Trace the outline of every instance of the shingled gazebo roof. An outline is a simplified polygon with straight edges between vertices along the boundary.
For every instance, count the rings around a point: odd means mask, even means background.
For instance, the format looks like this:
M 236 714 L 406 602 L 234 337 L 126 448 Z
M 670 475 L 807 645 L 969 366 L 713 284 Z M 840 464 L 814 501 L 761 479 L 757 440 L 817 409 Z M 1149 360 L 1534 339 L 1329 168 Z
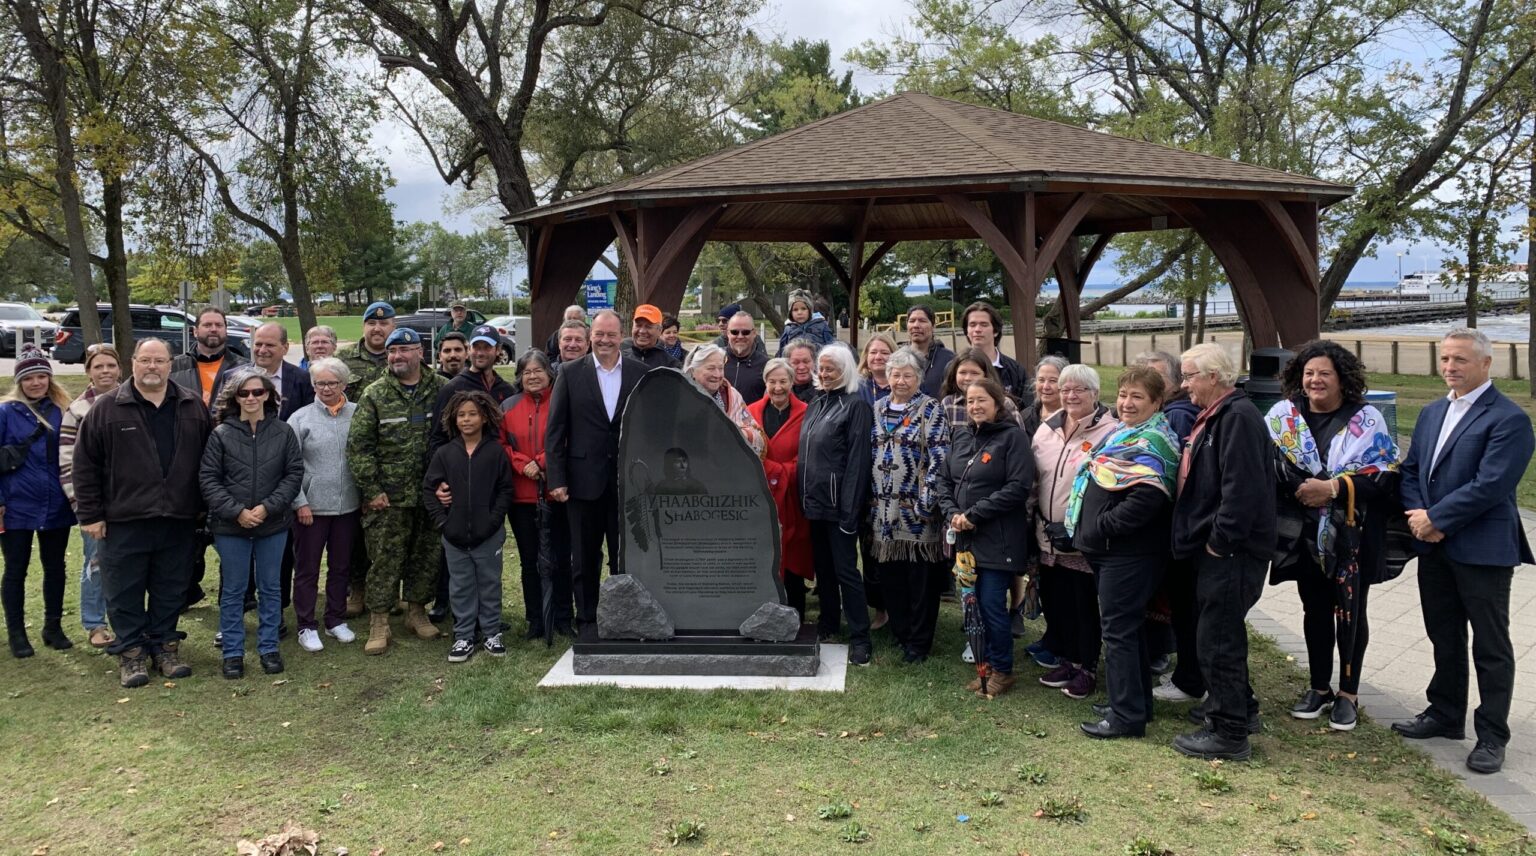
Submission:
M 1005 272 L 1017 354 L 1028 361 L 1035 353 L 1036 301 L 1042 281 L 1053 275 L 1061 288 L 1063 334 L 1070 339 L 1078 335 L 1077 296 L 1093 265 L 1115 234 L 1189 227 L 1199 234 L 1223 265 L 1256 345 L 1299 342 L 1317 335 L 1317 212 L 1354 192 L 1345 185 L 927 95 L 903 93 L 760 140 L 508 216 L 506 222 L 526 229 L 535 335 L 547 335 L 601 253 L 617 240 L 638 300 L 676 312 L 699 251 L 706 241 L 805 242 L 817 249 L 848 291 L 855 320 L 859 287 L 891 247 L 902 241 L 981 239 L 996 253 Z M 828 247 L 846 243 L 846 255 Z
M 952 188 L 1048 189 L 1045 185 L 1101 186 L 1161 192 L 1177 187 L 1189 191 L 1257 192 L 1330 203 L 1351 195 L 1352 187 L 1204 154 L 1093 131 L 1053 121 L 958 102 L 919 93 L 903 93 L 760 140 L 643 176 L 631 178 L 507 217 L 512 224 L 559 219 L 565 214 L 617 204 L 708 198 L 732 200 L 818 198 L 868 195 L 872 191 L 907 193 Z

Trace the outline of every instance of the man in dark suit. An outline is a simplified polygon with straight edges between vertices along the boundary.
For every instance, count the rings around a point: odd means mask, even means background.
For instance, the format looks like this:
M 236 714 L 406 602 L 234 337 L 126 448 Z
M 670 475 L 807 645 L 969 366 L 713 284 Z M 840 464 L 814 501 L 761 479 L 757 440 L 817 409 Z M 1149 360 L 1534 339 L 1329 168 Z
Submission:
M 287 363 L 285 358 L 289 348 L 286 328 L 278 322 L 266 322 L 252 332 L 252 355 L 254 364 L 272 378 L 281 396 L 279 418 L 284 422 L 300 408 L 309 404 L 314 400 L 314 390 L 307 372 Z
M 1422 411 L 1414 429 L 1411 446 L 1401 467 L 1403 504 L 1419 555 L 1418 579 L 1425 629 L 1434 649 L 1435 671 L 1426 692 L 1430 706 L 1412 720 L 1393 723 L 1392 730 L 1409 738 L 1447 737 L 1462 740 L 1468 693 L 1467 630 L 1469 623 L 1481 702 L 1473 717 L 1478 742 L 1466 760 L 1469 769 L 1483 774 L 1500 771 L 1510 736 L 1508 722 L 1516 665 L 1509 629 L 1509 602 L 1514 565 L 1533 562 L 1516 503 L 1515 490 L 1536 445 L 1530 418 L 1490 383 L 1491 345 L 1484 333 L 1459 328 L 1446 335 L 1440 346 L 1440 372 L 1451 392 Z
M 577 618 L 581 624 L 595 623 L 603 540 L 607 543 L 610 573 L 617 573 L 619 522 L 616 463 L 621 416 L 630 393 L 648 369 L 644 363 L 621 356 L 622 323 L 619 314 L 606 309 L 594 317 L 590 333 L 592 354 L 562 365 L 553 389 L 546 435 L 547 486 L 550 500 L 567 503 L 572 547 L 572 569 Z

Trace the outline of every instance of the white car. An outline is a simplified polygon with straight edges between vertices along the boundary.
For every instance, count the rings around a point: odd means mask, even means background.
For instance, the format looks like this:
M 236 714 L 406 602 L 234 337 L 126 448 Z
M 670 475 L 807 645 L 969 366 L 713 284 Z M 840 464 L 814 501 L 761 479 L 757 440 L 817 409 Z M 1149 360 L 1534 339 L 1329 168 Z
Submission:
M 0 355 L 13 357 L 17 355 L 19 343 L 31 342 L 38 343 L 46 352 L 52 349 L 58 326 L 46 319 L 29 305 L 17 303 L 0 303 Z

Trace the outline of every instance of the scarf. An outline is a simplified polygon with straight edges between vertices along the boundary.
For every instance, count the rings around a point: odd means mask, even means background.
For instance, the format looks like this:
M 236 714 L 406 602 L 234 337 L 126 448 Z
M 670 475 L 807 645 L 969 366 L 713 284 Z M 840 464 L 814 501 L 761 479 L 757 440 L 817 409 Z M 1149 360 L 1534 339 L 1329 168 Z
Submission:
M 1193 452 L 1206 427 L 1207 422 L 1213 417 L 1215 413 L 1236 391 L 1235 387 L 1226 392 L 1215 402 L 1200 411 L 1185 443 L 1183 453 L 1178 467 L 1177 490 L 1181 494 L 1188 477 L 1192 462 Z
M 1122 491 L 1141 484 L 1152 484 L 1172 498 L 1175 476 L 1179 461 L 1177 442 L 1163 413 L 1159 412 L 1142 423 L 1132 426 L 1122 426 L 1109 434 L 1080 466 L 1073 482 L 1065 511 L 1064 522 L 1069 534 L 1074 533 L 1081 514 L 1083 498 L 1090 482 L 1108 491 Z
M 1375 408 L 1368 405 L 1361 407 L 1328 443 L 1328 465 L 1324 465 L 1318 450 L 1318 443 L 1299 408 L 1290 400 L 1281 400 L 1270 409 L 1265 420 L 1270 436 L 1286 459 L 1302 470 L 1320 478 L 1334 479 L 1342 475 L 1363 476 L 1398 470 L 1399 450 L 1387 427 L 1385 420 Z M 1317 517 L 1317 531 L 1313 545 L 1315 558 L 1326 568 L 1325 557 L 1332 556 L 1338 530 L 1325 506 L 1319 509 L 1307 508 L 1306 512 Z

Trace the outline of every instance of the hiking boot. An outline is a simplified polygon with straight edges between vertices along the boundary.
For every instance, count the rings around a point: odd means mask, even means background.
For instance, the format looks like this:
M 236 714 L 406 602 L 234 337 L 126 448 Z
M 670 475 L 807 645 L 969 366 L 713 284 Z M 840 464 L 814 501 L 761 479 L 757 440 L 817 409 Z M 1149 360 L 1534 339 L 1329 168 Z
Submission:
M 424 604 L 412 603 L 408 605 L 405 624 L 419 638 L 423 640 L 432 640 L 438 638 L 441 634 L 438 628 L 432 624 L 427 615 Z
M 362 616 L 366 612 L 364 593 L 361 589 L 352 589 L 349 593 L 346 602 L 345 613 L 345 617 L 350 618 L 354 618 Z
M 370 626 L 367 640 L 364 647 L 364 654 L 375 655 L 383 654 L 389 646 L 391 635 L 388 612 L 379 611 L 370 613 Z
M 20 659 L 34 656 L 35 651 L 24 631 L 22 632 L 12 632 L 8 634 L 8 641 L 11 652 L 15 658 Z
M 147 658 L 143 647 L 137 647 L 124 652 L 120 656 L 120 683 L 123 688 L 133 688 L 145 686 L 150 681 L 147 669 Z
M 1060 688 L 1069 684 L 1079 669 L 1069 663 L 1063 662 L 1040 677 L 1038 680 L 1041 685 L 1054 688 Z
M 1084 699 L 1093 693 L 1096 688 L 1096 674 L 1079 668 L 1067 684 L 1061 687 L 1061 691 L 1070 698 L 1077 700 Z
M 179 642 L 173 641 L 162 644 L 160 651 L 153 656 L 155 666 L 164 678 L 172 680 L 190 677 L 192 673 L 191 667 L 179 659 Z
M 42 633 L 42 639 L 45 645 L 56 650 L 67 650 L 73 647 L 73 643 L 67 637 L 62 630 L 60 619 L 46 619 Z
M 994 699 L 1005 694 L 1013 688 L 1017 682 L 1017 677 L 1011 673 L 992 673 L 987 682 L 986 692 L 982 697 L 989 699 Z

